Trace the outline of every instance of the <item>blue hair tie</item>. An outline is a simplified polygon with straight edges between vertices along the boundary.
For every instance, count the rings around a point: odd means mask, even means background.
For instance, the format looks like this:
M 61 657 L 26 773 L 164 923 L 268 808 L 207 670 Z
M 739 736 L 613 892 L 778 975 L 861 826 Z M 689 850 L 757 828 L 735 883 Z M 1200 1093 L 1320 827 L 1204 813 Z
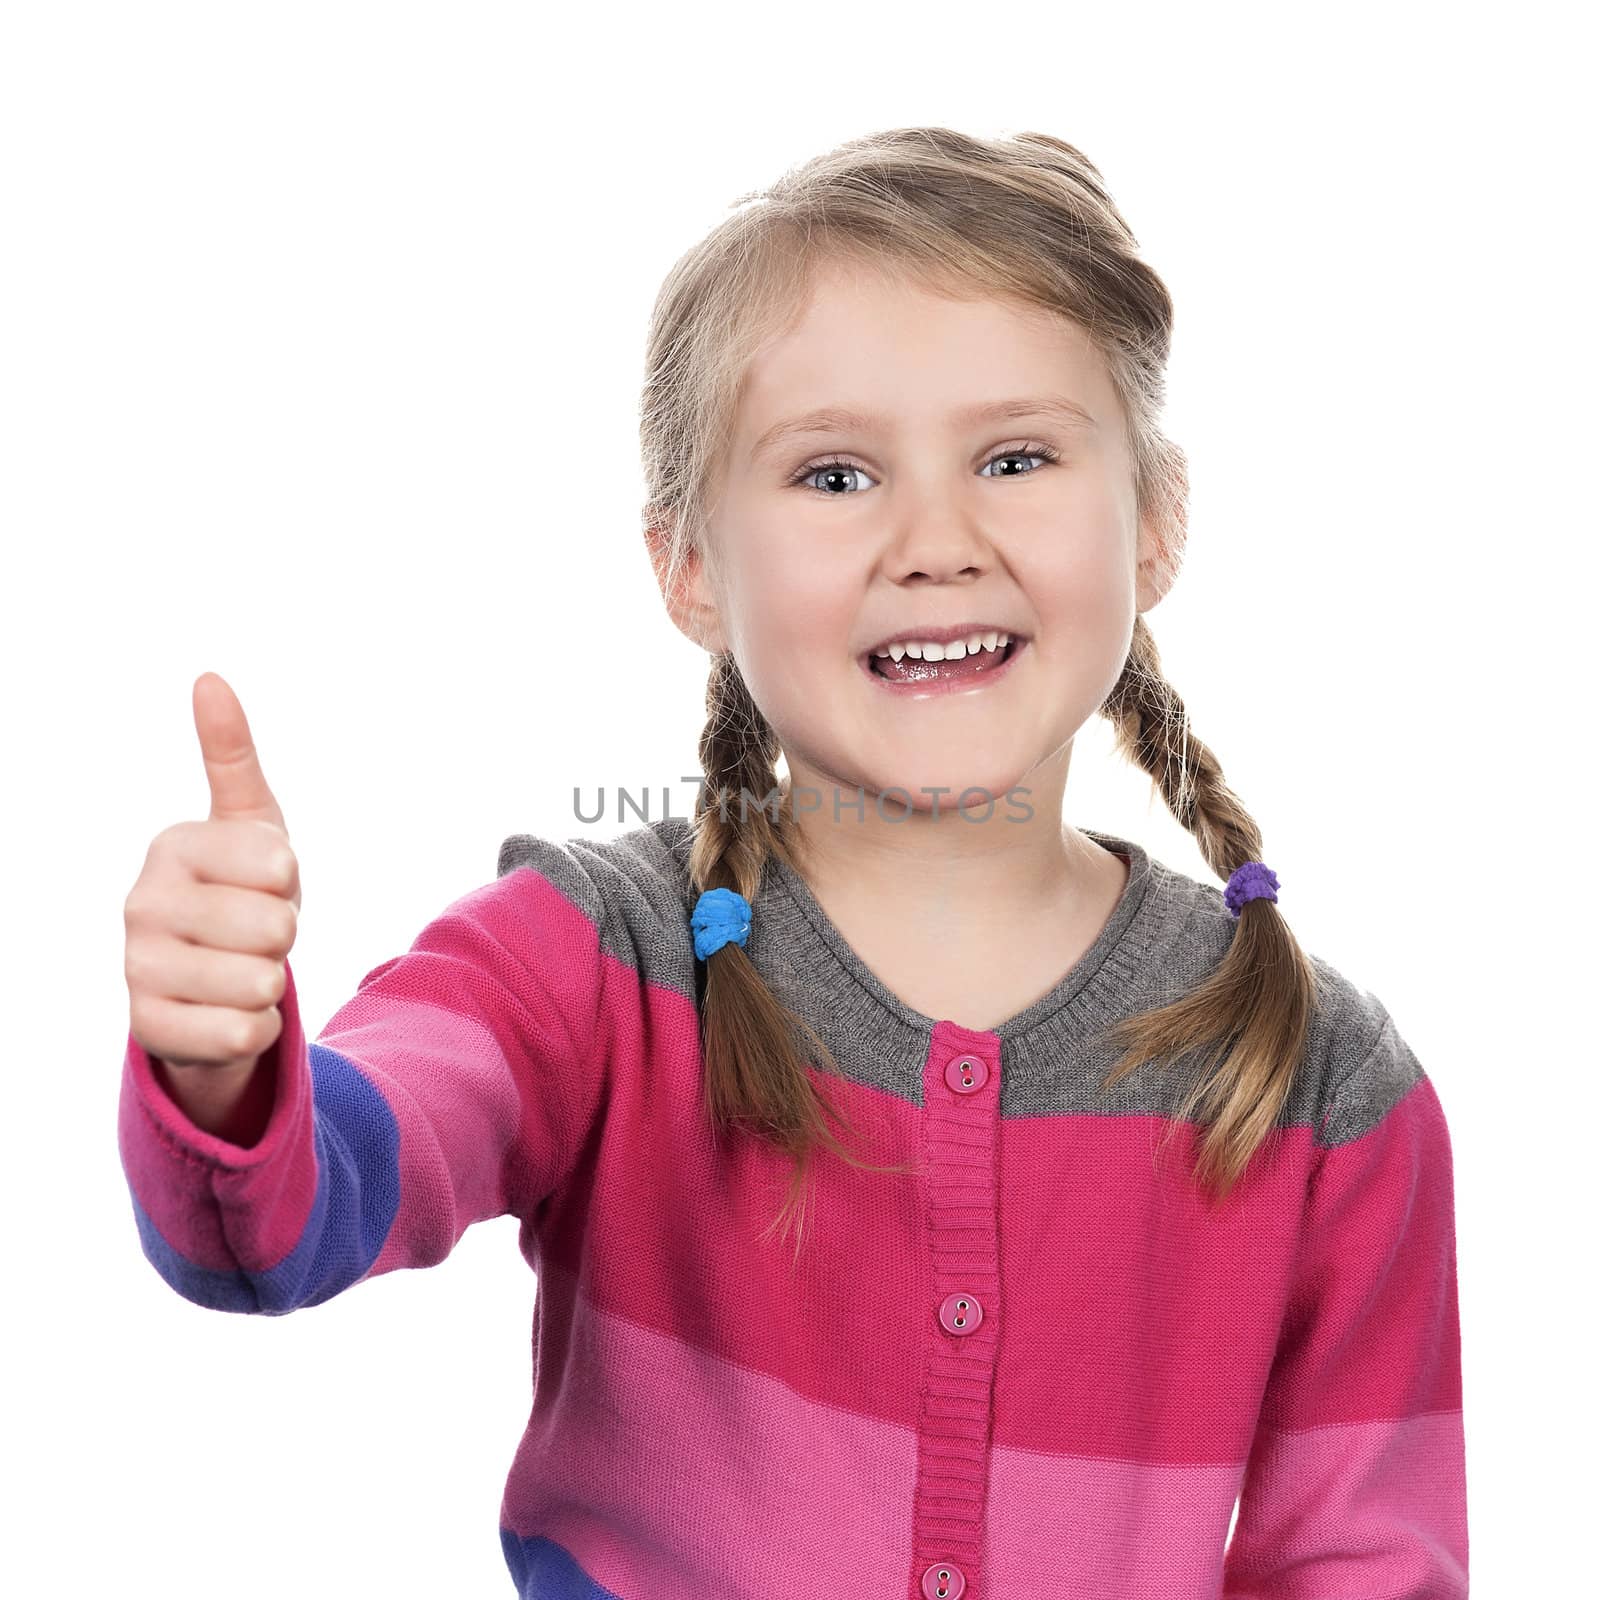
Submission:
M 743 946 L 747 940 L 751 924 L 751 906 L 744 896 L 729 888 L 715 888 L 701 893 L 691 916 L 695 954 L 698 959 L 704 960 L 724 945 L 731 942 Z
M 1279 880 L 1274 871 L 1261 862 L 1249 860 L 1236 869 L 1229 878 L 1224 893 L 1224 899 L 1234 918 L 1238 918 L 1244 904 L 1253 899 L 1264 898 L 1276 903 Z

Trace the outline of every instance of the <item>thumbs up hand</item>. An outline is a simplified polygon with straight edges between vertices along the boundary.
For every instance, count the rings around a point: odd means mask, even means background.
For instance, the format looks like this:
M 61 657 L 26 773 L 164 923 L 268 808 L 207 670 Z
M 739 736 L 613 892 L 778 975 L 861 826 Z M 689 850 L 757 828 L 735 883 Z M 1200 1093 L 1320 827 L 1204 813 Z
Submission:
M 280 810 L 264 777 L 242 707 L 225 680 L 206 672 L 193 685 L 193 713 L 210 792 L 210 818 L 173 824 L 156 836 L 125 904 L 125 972 L 130 998 L 130 1028 L 134 1038 L 152 1057 L 177 1069 L 208 1068 L 224 1073 L 229 1094 L 278 1038 L 283 1022 L 277 1003 L 286 988 L 286 958 L 295 941 L 301 900 L 298 865 Z

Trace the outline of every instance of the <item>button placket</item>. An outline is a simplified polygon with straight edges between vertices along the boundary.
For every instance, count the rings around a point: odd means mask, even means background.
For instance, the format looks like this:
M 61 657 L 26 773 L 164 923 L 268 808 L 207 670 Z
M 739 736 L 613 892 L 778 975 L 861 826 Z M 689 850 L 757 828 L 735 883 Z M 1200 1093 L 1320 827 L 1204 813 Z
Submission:
M 993 1312 L 998 1303 L 999 1281 L 997 1152 L 999 1128 L 997 1039 L 945 1022 L 936 1027 L 925 1066 L 924 1101 L 928 1147 L 928 1211 L 937 1327 L 930 1353 L 920 1428 L 918 1495 L 913 1534 L 915 1550 L 923 1562 L 918 1579 L 923 1600 L 957 1600 L 971 1593 L 971 1577 L 981 1563 L 995 1355 Z
M 983 1320 L 983 1307 L 974 1295 L 956 1293 L 947 1296 L 939 1307 L 938 1316 L 941 1325 L 952 1335 L 966 1335 L 976 1330 Z M 982 1057 L 967 1053 L 955 1056 L 946 1064 L 944 1075 L 946 1083 L 957 1095 L 971 1095 L 982 1089 L 988 1080 L 989 1067 Z

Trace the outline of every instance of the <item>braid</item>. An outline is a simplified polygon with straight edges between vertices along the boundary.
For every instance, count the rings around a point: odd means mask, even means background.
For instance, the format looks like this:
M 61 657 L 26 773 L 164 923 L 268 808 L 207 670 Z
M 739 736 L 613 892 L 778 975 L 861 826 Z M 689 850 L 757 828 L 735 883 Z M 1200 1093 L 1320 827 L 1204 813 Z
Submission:
M 1171 683 L 1163 675 L 1154 638 L 1142 615 L 1136 616 L 1130 652 L 1123 673 L 1100 710 L 1112 723 L 1118 751 L 1151 775 L 1173 815 L 1194 836 L 1207 865 L 1225 881 L 1243 861 L 1259 859 L 1262 843 L 1259 827 L 1224 781 L 1220 764 L 1211 749 L 1192 734 L 1185 706 Z
M 1175 1056 L 1198 1045 L 1210 1047 L 1204 1070 L 1170 1123 L 1168 1136 L 1197 1109 L 1211 1125 L 1201 1148 L 1197 1172 L 1217 1200 L 1227 1197 L 1255 1150 L 1276 1125 L 1306 1043 L 1317 990 L 1315 969 L 1271 899 L 1247 901 L 1223 961 L 1205 982 L 1170 1005 L 1124 1020 L 1107 1032 L 1124 1050 L 1102 1084 L 1108 1089 L 1148 1060 Z M 1214 752 L 1192 734 L 1183 701 L 1162 673 L 1156 644 L 1142 616 L 1136 616 L 1129 655 L 1122 674 L 1100 709 L 1113 726 L 1118 749 L 1150 775 L 1173 815 L 1193 834 L 1208 865 L 1224 881 L 1245 861 L 1261 859 L 1261 829 L 1226 783 Z
M 755 704 L 730 651 L 713 655 L 707 691 L 707 718 L 699 744 L 699 755 L 706 784 L 696 804 L 696 834 L 691 859 L 691 875 L 700 888 L 729 887 L 753 901 L 766 857 L 778 846 L 778 833 L 787 814 L 787 785 L 781 791 L 774 766 L 779 749 L 776 733 Z M 765 807 L 777 796 L 780 816 L 776 821 Z
M 807 1074 L 796 1040 L 804 1038 L 819 1069 L 844 1078 L 817 1032 L 775 997 L 740 944 L 729 942 L 706 957 L 700 1010 L 706 1109 L 718 1137 L 737 1124 L 748 1125 L 793 1157 L 790 1190 L 776 1223 L 798 1214 L 797 1251 L 804 1228 L 803 1187 L 814 1147 L 818 1142 L 852 1165 L 870 1171 L 895 1172 L 906 1168 L 872 1166 L 845 1150 L 826 1123 L 825 1113 L 853 1134 L 850 1123 Z M 698 749 L 706 782 L 697 801 L 688 875 L 695 894 L 726 886 L 754 902 L 769 853 L 795 866 L 799 840 L 789 803 L 790 786 L 776 780 L 777 737 L 753 700 L 731 652 L 719 652 L 713 658 L 707 693 L 707 720 Z

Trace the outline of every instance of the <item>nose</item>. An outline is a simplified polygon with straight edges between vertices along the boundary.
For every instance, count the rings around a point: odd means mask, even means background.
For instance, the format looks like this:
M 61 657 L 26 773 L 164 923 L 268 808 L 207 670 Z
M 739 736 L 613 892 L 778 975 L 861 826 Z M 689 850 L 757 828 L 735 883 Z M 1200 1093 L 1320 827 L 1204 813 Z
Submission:
M 980 577 L 993 563 L 992 547 L 970 517 L 956 507 L 911 509 L 894 531 L 882 558 L 886 573 L 897 582 L 943 582 Z

